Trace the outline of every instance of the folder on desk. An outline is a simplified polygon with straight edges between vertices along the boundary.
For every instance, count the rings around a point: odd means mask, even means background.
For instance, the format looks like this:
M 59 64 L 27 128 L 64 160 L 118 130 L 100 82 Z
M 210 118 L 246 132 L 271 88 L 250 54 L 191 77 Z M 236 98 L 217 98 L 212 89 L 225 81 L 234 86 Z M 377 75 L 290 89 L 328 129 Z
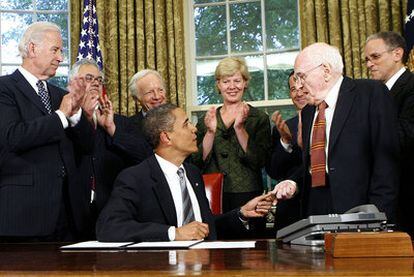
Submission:
M 125 246 L 126 250 L 137 249 L 187 249 L 196 244 L 204 240 L 192 240 L 190 241 L 172 241 L 152 242 L 142 242 L 129 245 Z
M 74 244 L 73 244 L 60 247 L 61 250 L 120 250 L 124 248 L 124 247 L 128 245 L 133 244 L 133 242 L 106 242 L 91 241 L 87 241 Z

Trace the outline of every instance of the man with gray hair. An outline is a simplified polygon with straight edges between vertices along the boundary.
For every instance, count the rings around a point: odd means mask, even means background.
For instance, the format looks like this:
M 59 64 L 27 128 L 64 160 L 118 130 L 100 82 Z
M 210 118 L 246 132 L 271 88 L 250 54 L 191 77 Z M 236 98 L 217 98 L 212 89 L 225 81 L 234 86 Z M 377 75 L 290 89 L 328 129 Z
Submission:
M 142 131 L 142 122 L 144 118 L 146 113 L 150 110 L 162 104 L 166 103 L 166 90 L 164 81 L 159 72 L 155 70 L 149 69 L 145 69 L 136 73 L 131 79 L 129 83 L 129 90 L 130 94 L 133 98 L 137 105 L 141 106 L 141 110 L 135 115 L 129 118 L 130 120 L 135 127 Z
M 404 66 L 408 58 L 408 53 L 405 40 L 400 34 L 390 31 L 372 34 L 368 37 L 365 46 L 365 58 L 368 69 L 372 79 L 379 80 L 383 82 L 389 88 L 389 93 L 394 100 L 397 108 L 398 116 L 398 130 L 401 147 L 401 158 L 400 162 L 401 172 L 397 213 L 397 227 L 402 230 L 410 233 L 414 237 L 414 221 L 412 216 L 414 193 L 414 187 L 412 183 L 414 168 L 414 164 L 412 160 L 414 153 L 414 75 L 408 70 Z
M 48 79 L 54 76 L 59 65 L 63 60 L 63 49 L 61 31 L 57 25 L 46 22 L 38 22 L 29 26 L 24 33 L 19 44 L 19 51 L 23 61 L 21 66 L 11 75 L 0 77 L 0 145 L 6 149 L 8 157 L 0 171 L 0 241 L 24 242 L 47 241 L 74 241 L 85 226 L 86 213 L 84 189 L 79 182 L 76 170 L 75 154 L 87 153 L 93 146 L 93 129 L 82 112 L 81 105 L 84 99 L 85 87 L 84 78 L 74 77 L 69 84 L 67 92 L 48 83 Z
M 132 132 L 128 130 L 128 118 L 118 114 L 114 114 L 112 104 L 107 95 L 103 95 L 104 75 L 100 70 L 98 64 L 92 59 L 83 59 L 78 61 L 73 65 L 69 75 L 70 80 L 77 76 L 83 77 L 86 84 L 86 93 L 85 100 L 82 105 L 83 110 L 91 124 L 95 127 L 95 142 L 93 152 L 88 155 L 84 155 L 80 161 L 79 169 L 81 181 L 88 188 L 90 193 L 88 199 L 90 199 L 89 208 L 90 215 L 89 226 L 86 230 L 85 235 L 85 239 L 94 239 L 95 226 L 96 218 L 106 203 L 112 190 L 113 183 L 119 172 L 125 168 L 139 163 L 152 154 L 151 148 L 141 133 L 135 130 Z
M 137 166 L 131 167 L 121 172 L 116 179 L 111 197 L 99 217 L 97 225 L 97 238 L 101 241 L 173 241 L 206 239 L 215 240 L 217 236 L 231 238 L 246 230 L 243 220 L 255 217 L 261 217 L 267 214 L 274 198 L 272 194 L 262 195 L 254 198 L 241 207 L 216 217 L 212 215 L 207 198 L 201 173 L 194 165 L 184 162 L 187 157 L 198 150 L 196 138 L 197 129 L 188 119 L 185 111 L 172 104 L 164 104 L 149 111 L 144 121 L 144 127 L 145 133 L 154 148 L 154 154 Z
M 337 213 L 343 213 L 356 206 L 364 204 L 375 204 L 380 211 L 385 212 L 389 220 L 393 221 L 397 194 L 398 174 L 398 153 L 397 119 L 395 109 L 385 86 L 377 81 L 367 80 L 353 80 L 342 75 L 343 66 L 342 59 L 337 48 L 324 43 L 315 43 L 302 50 L 296 58 L 294 66 L 296 88 L 306 90 L 309 104 L 302 109 L 303 171 L 303 181 L 304 187 L 298 191 L 303 201 L 304 216 Z M 280 190 L 279 186 L 286 183 L 293 185 L 300 180 L 300 176 L 293 176 L 291 180 L 285 180 L 278 184 L 275 189 L 276 196 Z

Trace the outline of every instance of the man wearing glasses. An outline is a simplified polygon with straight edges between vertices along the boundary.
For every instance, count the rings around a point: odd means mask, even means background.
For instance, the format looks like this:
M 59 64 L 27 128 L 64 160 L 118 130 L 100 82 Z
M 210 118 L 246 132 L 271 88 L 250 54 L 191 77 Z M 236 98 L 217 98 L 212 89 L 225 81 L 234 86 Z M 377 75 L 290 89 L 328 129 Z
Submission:
M 353 80 L 342 75 L 343 69 L 342 58 L 337 48 L 324 43 L 316 43 L 307 47 L 299 53 L 295 61 L 294 68 L 297 89 L 303 89 L 307 92 L 308 104 L 302 110 L 303 169 L 302 176 L 292 176 L 291 180 L 282 181 L 274 190 L 277 196 L 280 184 L 292 184 L 299 183 L 304 175 L 303 188 L 299 188 L 305 215 L 316 215 L 336 213 L 343 213 L 356 206 L 364 204 L 375 204 L 380 211 L 385 212 L 391 222 L 394 218 L 394 207 L 397 193 L 398 171 L 397 165 L 398 153 L 397 118 L 391 99 L 385 86 L 379 82 L 368 80 Z
M 404 66 L 408 58 L 408 52 L 406 48 L 406 43 L 403 37 L 399 33 L 388 31 L 390 32 L 379 32 L 368 37 L 366 42 L 365 51 L 366 62 L 371 78 L 382 81 L 389 88 L 389 93 L 393 98 L 397 108 L 398 114 L 398 131 L 401 147 L 401 163 L 400 161 L 401 172 L 397 213 L 397 223 L 399 228 L 404 231 L 409 232 L 412 237 L 414 234 L 414 222 L 412 219 L 412 214 L 413 207 L 412 202 L 414 198 L 414 188 L 412 184 L 412 172 L 414 172 L 414 164 L 412 160 L 414 152 L 414 75 L 408 70 Z
M 89 213 L 88 227 L 83 235 L 82 239 L 93 239 L 96 219 L 99 213 L 106 203 L 112 190 L 114 180 L 120 171 L 127 167 L 137 164 L 144 160 L 148 156 L 152 154 L 152 149 L 146 141 L 143 135 L 139 132 L 129 130 L 128 118 L 122 115 L 114 114 L 112 104 L 107 95 L 103 95 L 104 75 L 99 69 L 98 65 L 94 60 L 82 59 L 74 64 L 69 74 L 70 81 L 76 76 L 84 78 L 86 85 L 86 93 L 85 100 L 81 106 L 89 121 L 96 131 L 94 148 L 91 155 L 84 155 L 81 160 L 80 165 L 80 169 L 82 181 L 89 193 L 88 201 Z

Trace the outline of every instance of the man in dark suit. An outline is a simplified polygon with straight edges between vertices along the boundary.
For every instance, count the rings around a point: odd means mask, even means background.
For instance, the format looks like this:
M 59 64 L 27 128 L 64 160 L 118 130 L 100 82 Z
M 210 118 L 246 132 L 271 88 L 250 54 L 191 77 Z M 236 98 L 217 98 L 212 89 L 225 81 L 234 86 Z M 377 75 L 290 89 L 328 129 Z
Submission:
M 61 31 L 54 23 L 38 22 L 29 26 L 23 35 L 19 44 L 19 51 L 23 60 L 22 64 L 14 73 L 0 78 L 0 143 L 7 153 L 7 160 L 0 169 L 0 241 L 74 241 L 85 225 L 87 206 L 87 200 L 76 173 L 75 153 L 87 153 L 93 148 L 93 129 L 82 113 L 80 106 L 84 98 L 85 88 L 82 78 L 74 78 L 68 87 L 69 93 L 45 81 L 54 76 L 59 65 L 63 60 Z
M 388 31 L 390 32 L 380 32 L 372 35 L 367 38 L 365 49 L 365 57 L 367 66 L 372 79 L 380 80 L 387 86 L 396 105 L 398 116 L 398 130 L 401 147 L 401 157 L 400 164 L 401 172 L 397 213 L 397 224 L 400 229 L 409 233 L 414 237 L 414 222 L 412 213 L 413 209 L 414 189 L 412 177 L 414 170 L 413 155 L 414 157 L 414 75 L 403 66 L 407 62 L 408 56 L 405 39 L 399 33 Z
M 127 167 L 137 164 L 144 160 L 152 154 L 152 149 L 145 139 L 142 133 L 137 130 L 131 131 L 128 130 L 128 118 L 114 113 L 111 102 L 106 95 L 102 95 L 104 76 L 100 70 L 98 65 L 94 60 L 82 59 L 74 64 L 69 74 L 70 81 L 76 76 L 80 76 L 84 78 L 86 85 L 86 93 L 85 100 L 82 105 L 82 109 L 90 122 L 95 128 L 95 140 L 93 152 L 89 155 L 84 155 L 81 160 L 79 167 L 80 171 L 81 182 L 85 184 L 86 194 L 89 195 L 90 203 L 90 225 L 89 230 L 85 235 L 85 239 L 94 239 L 96 218 L 106 203 L 112 190 L 113 183 L 119 172 Z
M 155 149 L 155 154 L 140 164 L 127 169 L 120 173 L 115 182 L 114 189 L 106 206 L 100 215 L 97 225 L 97 238 L 101 241 L 163 241 L 205 239 L 216 239 L 217 235 L 221 236 L 238 234 L 244 230 L 244 221 L 251 217 L 259 217 L 266 214 L 271 206 L 273 198 L 270 194 L 256 197 L 240 208 L 215 218 L 212 215 L 206 195 L 202 177 L 199 170 L 194 166 L 183 162 L 191 154 L 197 151 L 196 136 L 196 128 L 189 120 L 183 110 L 171 104 L 164 104 L 148 112 L 144 124 L 145 132 Z
M 282 180 L 290 177 L 295 172 L 302 169 L 302 151 L 297 142 L 297 136 L 300 112 L 306 104 L 306 96 L 302 88 L 296 90 L 294 76 L 294 70 L 289 75 L 288 83 L 290 92 L 290 97 L 298 113 L 296 116 L 285 121 L 279 111 L 275 111 L 272 116 L 272 120 L 275 125 L 272 131 L 272 148 L 270 158 L 266 164 L 266 171 L 269 176 L 276 180 Z M 300 202 L 298 196 L 294 198 L 278 203 L 275 215 L 275 225 L 276 229 L 280 229 L 300 219 Z
M 143 120 L 147 112 L 152 109 L 166 103 L 166 90 L 164 81 L 159 72 L 155 70 L 149 69 L 145 69 L 136 73 L 131 79 L 129 83 L 129 90 L 130 94 L 133 98 L 136 103 L 136 106 L 141 106 L 141 110 L 135 115 L 130 117 L 129 120 L 131 125 L 130 128 L 141 131 L 142 130 Z
M 306 215 L 337 213 L 343 213 L 349 209 L 359 205 L 371 203 L 376 205 L 380 211 L 385 212 L 389 220 L 393 222 L 398 186 L 398 160 L 399 146 L 397 132 L 397 121 L 395 109 L 385 86 L 377 81 L 367 80 L 353 80 L 342 76 L 343 64 L 338 49 L 324 43 L 315 43 L 301 51 L 295 61 L 295 67 L 296 88 L 304 87 L 308 93 L 308 105 L 303 108 L 302 115 L 303 163 L 304 186 L 300 191 Z M 282 181 L 294 184 L 291 180 Z

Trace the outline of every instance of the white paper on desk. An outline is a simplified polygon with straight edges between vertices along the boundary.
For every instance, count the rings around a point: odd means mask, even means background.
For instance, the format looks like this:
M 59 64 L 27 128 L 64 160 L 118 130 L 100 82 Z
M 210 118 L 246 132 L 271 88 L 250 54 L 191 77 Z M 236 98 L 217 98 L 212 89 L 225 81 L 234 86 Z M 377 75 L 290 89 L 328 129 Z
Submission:
M 63 246 L 59 248 L 63 250 L 78 249 L 116 249 L 127 245 L 133 243 L 131 242 L 107 242 L 89 241 L 85 241 L 87 242 L 82 242 L 74 244 Z
M 255 248 L 255 245 L 256 241 L 210 241 L 208 242 L 203 242 L 190 247 L 192 249 L 217 249 L 236 248 Z
M 190 241 L 173 241 L 153 242 L 143 242 L 130 245 L 129 244 L 126 248 L 128 249 L 133 248 L 149 248 L 147 249 L 154 248 L 163 248 L 167 249 L 182 248 L 189 248 L 189 247 L 202 241 L 203 240 L 192 240 Z

